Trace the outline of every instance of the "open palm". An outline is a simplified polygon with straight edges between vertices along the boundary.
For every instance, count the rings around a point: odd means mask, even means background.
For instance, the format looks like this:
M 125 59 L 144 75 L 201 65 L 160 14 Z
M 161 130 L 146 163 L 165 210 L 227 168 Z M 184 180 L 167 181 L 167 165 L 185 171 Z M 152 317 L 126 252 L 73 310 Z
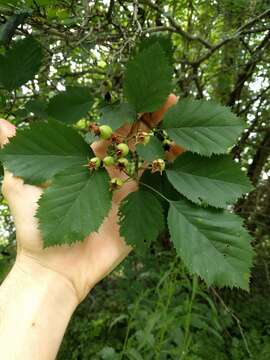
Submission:
M 80 300 L 84 298 L 92 287 L 121 262 L 128 254 L 132 249 L 120 238 L 117 214 L 120 201 L 131 192 L 136 190 L 136 182 L 131 182 L 125 183 L 121 189 L 114 193 L 111 210 L 97 233 L 93 233 L 86 238 L 83 242 L 79 242 L 71 246 L 54 247 L 43 249 L 42 237 L 38 227 L 38 221 L 35 215 L 37 208 L 37 202 L 43 192 L 43 188 L 35 186 L 24 184 L 22 179 L 15 177 L 9 172 L 5 170 L 2 192 L 7 200 L 16 226 L 17 242 L 17 262 L 34 262 L 44 267 L 59 273 L 67 278 L 73 285 Z M 166 110 L 178 100 L 174 95 L 170 95 L 167 101 L 159 111 L 147 115 L 148 124 L 152 126 L 158 123 L 162 118 Z M 0 139 L 1 145 L 5 144 L 9 138 L 15 135 L 15 127 L 5 120 L 0 120 Z M 93 149 L 97 156 L 104 157 L 108 144 L 105 140 L 100 142 L 93 144 Z M 129 129 L 125 128 L 119 130 L 125 135 Z M 110 170 L 110 176 L 115 176 L 115 169 L 113 175 Z M 175 152 L 179 152 L 178 148 Z

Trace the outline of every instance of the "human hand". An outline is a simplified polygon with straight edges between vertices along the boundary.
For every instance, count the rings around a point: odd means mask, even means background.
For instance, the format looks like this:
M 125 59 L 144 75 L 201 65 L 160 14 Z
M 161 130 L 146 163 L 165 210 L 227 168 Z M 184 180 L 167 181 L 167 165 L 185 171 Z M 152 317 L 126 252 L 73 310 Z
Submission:
M 121 189 L 115 192 L 110 212 L 97 233 L 92 233 L 83 242 L 79 242 L 71 246 L 52 247 L 43 249 L 42 238 L 35 215 L 37 208 L 37 202 L 43 191 L 41 187 L 24 184 L 22 179 L 15 177 L 9 172 L 5 170 L 2 192 L 7 200 L 15 223 L 17 236 L 17 254 L 16 263 L 25 268 L 35 276 L 37 266 L 59 274 L 71 283 L 79 302 L 83 300 L 91 288 L 119 264 L 131 251 L 131 247 L 126 245 L 124 241 L 120 236 L 117 215 L 119 202 L 131 192 L 136 190 L 137 184 L 133 181 L 125 183 Z M 162 108 L 156 112 L 144 115 L 145 121 L 151 128 L 160 122 L 166 110 L 177 102 L 176 96 L 171 94 Z M 15 135 L 15 127 L 5 120 L 0 120 L 0 141 L 1 145 L 5 144 L 9 138 Z M 99 141 L 92 146 L 96 156 L 104 157 L 109 141 Z M 182 151 L 179 147 L 174 146 L 168 156 L 169 158 L 176 155 Z M 125 126 L 118 131 L 125 136 L 130 132 L 130 126 Z M 119 175 L 116 169 L 110 169 L 109 174 L 114 177 Z M 140 129 L 145 132 L 148 127 L 144 124 L 140 124 Z

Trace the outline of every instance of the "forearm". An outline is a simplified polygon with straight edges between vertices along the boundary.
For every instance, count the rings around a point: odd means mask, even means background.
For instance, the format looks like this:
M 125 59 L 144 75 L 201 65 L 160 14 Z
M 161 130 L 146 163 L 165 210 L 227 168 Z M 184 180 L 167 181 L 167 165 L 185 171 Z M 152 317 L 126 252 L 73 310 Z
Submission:
M 76 293 L 70 282 L 61 275 L 51 270 L 34 263 L 30 259 L 28 262 L 17 260 L 14 266 L 0 288 L 0 358 L 7 360 L 23 360 L 27 359 L 36 360 L 50 360 L 55 358 L 63 337 L 65 331 L 71 316 L 78 304 Z

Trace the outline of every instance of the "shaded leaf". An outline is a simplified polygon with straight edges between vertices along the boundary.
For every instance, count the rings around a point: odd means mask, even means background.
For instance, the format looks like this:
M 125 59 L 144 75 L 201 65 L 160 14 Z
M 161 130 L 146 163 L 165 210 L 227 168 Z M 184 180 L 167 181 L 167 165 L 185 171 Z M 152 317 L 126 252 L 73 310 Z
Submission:
M 36 116 L 40 118 L 45 118 L 48 116 L 47 111 L 47 104 L 46 102 L 39 99 L 35 99 L 28 101 L 25 105 L 25 109 L 29 112 L 33 113 Z
M 139 156 L 143 159 L 150 162 L 154 160 L 159 158 L 164 159 L 165 155 L 162 144 L 155 136 L 151 136 L 150 139 L 149 143 L 145 145 L 143 144 L 137 144 L 136 146 L 136 150 Z
M 144 184 L 148 185 L 147 190 L 151 192 L 156 198 L 159 201 L 163 208 L 164 212 L 164 214 L 167 214 L 169 206 L 169 203 L 157 193 L 158 192 L 162 194 L 168 199 L 171 200 L 177 200 L 182 197 L 175 189 L 169 181 L 165 172 L 162 173 L 162 176 L 159 172 L 152 173 L 151 170 L 146 170 L 143 174 L 140 179 L 140 184 L 143 188 Z M 155 190 L 149 189 L 151 188 Z M 154 191 L 154 190 L 158 191 L 156 192 Z
M 140 52 L 148 48 L 156 43 L 158 43 L 164 52 L 164 53 L 168 59 L 168 60 L 171 64 L 173 61 L 173 55 L 174 49 L 173 51 L 173 46 L 170 35 L 164 35 L 164 33 L 158 33 L 160 34 L 155 34 L 151 36 L 148 38 L 143 39 L 139 44 L 139 50 Z
M 145 242 L 148 245 L 157 238 L 158 234 L 164 227 L 163 211 L 159 201 L 148 191 L 139 189 L 138 191 L 130 193 L 121 203 L 119 210 L 120 235 L 124 237 L 127 243 L 139 249 L 145 245 Z
M 195 273 L 205 280 L 208 286 L 214 284 L 220 286 L 239 287 L 248 291 L 249 285 L 250 270 L 252 259 L 252 249 L 250 243 L 250 238 L 247 232 L 242 226 L 242 219 L 231 213 L 211 208 L 203 209 L 185 200 L 179 200 L 181 201 L 171 202 L 168 217 L 168 224 L 171 237 L 178 254 L 182 259 L 190 272 Z
M 71 124 L 76 122 L 86 115 L 91 108 L 93 101 L 91 94 L 91 89 L 86 87 L 73 86 L 75 87 L 67 87 L 66 91 L 64 91 L 58 94 L 51 99 L 48 106 L 48 114 L 57 120 L 67 123 Z
M 16 88 L 24 84 L 29 80 L 33 79 L 35 75 L 38 71 L 41 65 L 42 59 L 43 58 L 41 46 L 38 41 L 31 37 L 24 38 L 26 39 L 16 41 L 12 48 L 6 51 L 5 55 L 0 55 L 0 82 L 7 90 L 11 90 Z
M 119 104 L 107 105 L 101 109 L 102 115 L 100 121 L 101 124 L 106 124 L 110 126 L 114 131 L 122 126 L 126 123 L 130 123 L 131 124 L 135 119 L 136 121 L 136 112 L 135 110 L 130 104 L 126 103 L 121 103 Z
M 169 180 L 176 189 L 190 200 L 198 204 L 205 203 L 217 207 L 225 207 L 235 201 L 242 195 L 252 189 L 251 185 L 248 179 L 242 171 L 240 165 L 234 162 L 230 156 L 225 155 L 217 156 L 213 156 L 210 158 L 205 158 L 195 154 L 185 153 L 175 160 L 171 168 L 167 168 L 166 172 Z
M 58 172 L 65 168 L 83 162 L 87 163 L 87 158 L 92 152 L 81 136 L 73 129 L 51 119 L 49 122 L 37 122 L 32 124 L 29 129 L 17 130 L 17 134 L 10 141 L 0 152 L 0 160 L 4 162 L 5 167 L 15 175 L 23 178 L 26 183 L 33 184 L 39 184 L 53 177 Z
M 88 132 L 84 135 L 84 139 L 86 143 L 90 145 L 94 142 L 99 140 L 98 135 L 97 137 L 94 133 L 90 132 Z
M 45 247 L 56 245 L 71 244 L 77 241 L 83 241 L 85 237 L 94 231 L 97 231 L 108 213 L 111 206 L 111 193 L 109 190 L 109 177 L 105 169 L 103 169 L 90 173 L 89 169 L 82 163 L 65 169 L 55 176 L 52 185 L 45 190 L 39 201 L 39 207 L 36 215 L 39 220 L 39 226 L 41 230 Z
M 243 129 L 243 123 L 236 115 L 231 112 L 229 108 L 217 104 L 211 101 L 201 100 L 196 100 L 189 98 L 181 100 L 167 111 L 164 117 L 162 126 L 168 133 L 171 138 L 178 144 L 188 150 L 204 155 L 209 156 L 213 153 L 226 153 L 229 147 L 233 145 L 235 141 Z
M 172 69 L 161 47 L 157 42 L 155 44 L 138 54 L 128 63 L 125 75 L 124 86 L 124 93 L 130 104 L 134 105 L 137 112 L 151 112 L 157 110 L 162 106 L 170 92 L 172 87 L 171 83 L 172 75 Z

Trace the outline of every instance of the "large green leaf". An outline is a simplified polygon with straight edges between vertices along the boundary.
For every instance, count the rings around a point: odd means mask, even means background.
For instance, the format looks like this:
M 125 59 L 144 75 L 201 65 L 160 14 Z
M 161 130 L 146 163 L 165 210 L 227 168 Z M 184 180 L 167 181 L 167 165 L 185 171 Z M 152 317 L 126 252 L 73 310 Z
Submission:
M 126 103 L 122 103 L 118 104 L 108 105 L 101 109 L 102 115 L 100 122 L 102 124 L 106 124 L 108 125 L 114 130 L 118 129 L 126 123 L 132 123 L 135 119 L 136 121 L 136 112 L 133 107 L 130 104 Z
M 150 139 L 149 143 L 145 145 L 143 144 L 137 144 L 136 146 L 136 150 L 139 156 L 143 159 L 147 161 L 152 161 L 159 158 L 164 159 L 165 155 L 162 144 L 155 136 L 151 136 Z
M 77 241 L 81 241 L 92 232 L 98 230 L 109 210 L 111 206 L 111 193 L 109 190 L 109 177 L 106 171 L 102 169 L 91 173 L 82 163 L 66 169 L 56 175 L 51 186 L 46 189 L 39 201 L 39 207 L 36 215 L 39 220 L 39 226 L 41 230 L 45 247 L 64 244 L 71 244 Z
M 56 121 L 52 120 L 48 122 L 39 122 L 33 123 L 29 129 L 22 130 L 18 130 L 16 135 L 0 152 L 0 160 L 4 162 L 5 167 L 17 176 L 22 177 L 26 183 L 33 184 L 39 184 L 53 177 L 58 172 L 65 168 L 83 162 L 87 163 L 87 158 L 92 152 L 81 136 L 73 129 Z
M 49 115 L 58 120 L 67 123 L 71 124 L 76 122 L 86 115 L 91 108 L 93 101 L 91 94 L 91 90 L 86 87 L 73 86 L 75 87 L 67 87 L 66 91 L 61 92 L 52 98 L 49 103 L 47 111 Z
M 171 35 L 164 35 L 164 33 L 159 33 L 151 36 L 142 40 L 139 44 L 139 50 L 140 52 L 156 43 L 158 43 L 161 47 L 169 61 L 171 64 L 173 61 L 173 54 L 174 50 L 173 49 L 173 45 L 171 39 Z
M 190 272 L 195 273 L 204 279 L 209 286 L 213 284 L 220 286 L 239 287 L 247 290 L 249 286 L 249 278 L 252 259 L 252 249 L 250 245 L 250 239 L 248 234 L 242 226 L 242 219 L 231 213 L 211 208 L 203 209 L 185 200 L 179 200 L 181 201 L 171 202 L 168 218 L 169 229 L 171 237 L 178 254 L 182 259 Z
M 35 75 L 38 71 L 41 65 L 42 59 L 42 51 L 41 46 L 33 37 L 28 37 L 22 40 L 16 41 L 12 48 L 6 51 L 5 55 L 0 55 L 0 84 L 8 90 L 14 89 L 24 84 L 29 80 L 33 79 Z
M 217 155 L 210 158 L 205 158 L 195 154 L 185 153 L 177 158 L 172 167 L 167 169 L 166 172 L 169 180 L 176 189 L 190 200 L 198 204 L 205 203 L 217 207 L 226 207 L 227 205 L 232 203 L 243 194 L 251 190 L 252 188 L 248 179 L 242 171 L 240 165 L 234 162 L 229 155 Z
M 214 153 L 218 154 L 227 152 L 228 147 L 232 146 L 243 129 L 243 122 L 226 107 L 217 104 L 211 101 L 201 100 L 196 100 L 189 98 L 181 100 L 167 111 L 164 117 L 162 127 L 167 130 L 168 134 L 174 141 L 188 150 L 204 155 L 208 156 Z
M 161 204 L 163 208 L 165 214 L 167 214 L 169 206 L 169 202 L 159 195 L 159 193 L 163 194 L 167 199 L 172 200 L 177 200 L 182 197 L 175 189 L 169 181 L 165 172 L 161 174 L 158 172 L 152 173 L 151 170 L 146 170 L 143 174 L 140 179 L 140 186 L 145 187 L 152 193 Z
M 47 113 L 47 104 L 46 102 L 39 99 L 35 99 L 28 101 L 25 105 L 25 109 L 29 112 L 33 113 L 36 116 L 40 118 L 45 118 L 48 116 Z
M 149 244 L 156 239 L 159 233 L 164 227 L 163 211 L 159 201 L 148 190 L 140 190 L 130 193 L 122 202 L 119 209 L 119 215 L 120 233 L 125 239 L 127 243 L 140 249 L 145 243 Z
M 162 106 L 171 90 L 172 69 L 161 47 L 158 43 L 154 44 L 137 55 L 128 63 L 125 75 L 124 86 L 124 94 L 127 98 L 130 104 L 134 105 L 137 112 L 151 112 L 157 110 Z

